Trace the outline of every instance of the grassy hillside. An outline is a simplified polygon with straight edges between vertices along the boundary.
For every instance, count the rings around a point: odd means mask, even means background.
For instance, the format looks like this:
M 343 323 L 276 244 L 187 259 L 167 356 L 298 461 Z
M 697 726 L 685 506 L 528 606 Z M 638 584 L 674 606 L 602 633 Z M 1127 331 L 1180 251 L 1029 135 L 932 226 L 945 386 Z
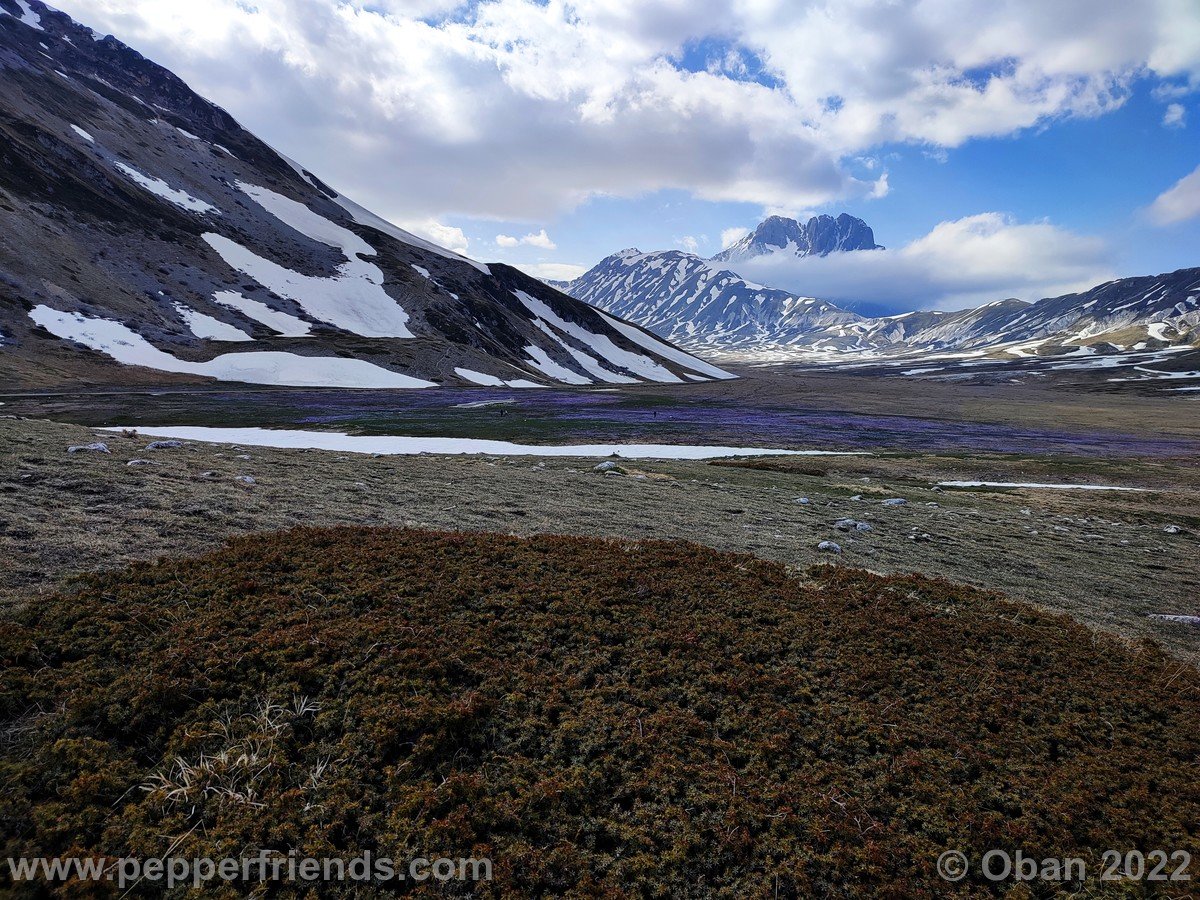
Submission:
M 1149 645 L 1118 644 L 1071 622 L 939 581 L 822 568 L 799 580 L 780 565 L 682 543 L 633 543 L 348 528 L 250 536 L 200 560 L 169 561 L 82 580 L 76 592 L 9 615 L 0 635 L 1 824 L 4 856 L 80 853 L 144 856 L 248 856 L 263 847 L 309 855 L 491 856 L 494 882 L 423 890 L 495 896 L 907 897 L 1000 894 L 1009 889 L 972 877 L 953 888 L 936 878 L 934 862 L 949 847 L 975 858 L 992 846 L 1039 856 L 1070 854 L 1096 860 L 1103 849 L 1199 849 L 1200 791 L 1194 771 L 1200 749 L 1200 675 Z

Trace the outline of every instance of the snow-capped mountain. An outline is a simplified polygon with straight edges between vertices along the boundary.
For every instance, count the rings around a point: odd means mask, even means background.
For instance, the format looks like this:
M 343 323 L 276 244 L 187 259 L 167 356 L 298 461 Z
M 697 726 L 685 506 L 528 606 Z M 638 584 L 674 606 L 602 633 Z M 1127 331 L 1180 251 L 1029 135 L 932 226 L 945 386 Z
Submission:
M 511 267 L 478 263 L 405 232 L 342 195 L 300 165 L 280 155 L 172 74 L 111 37 L 101 37 L 37 0 L 0 0 L 0 384 L 30 386 L 212 379 L 266 384 L 357 387 L 432 387 L 440 384 L 530 386 L 700 381 L 731 376 L 633 326 L 572 299 Z
M 1117 279 L 1086 292 L 1028 303 L 1009 299 L 962 311 L 922 311 L 880 318 L 865 318 L 816 298 L 803 297 L 755 284 L 708 260 L 677 250 L 648 253 L 628 249 L 605 259 L 564 288 L 569 294 L 637 323 L 688 348 L 729 359 L 793 359 L 816 354 L 903 354 L 915 351 L 997 351 L 1016 356 L 1060 352 L 1087 345 L 1101 352 L 1200 342 L 1200 269 L 1187 269 L 1162 275 Z
M 868 341 L 886 346 L 895 343 L 924 348 L 973 349 L 1002 346 L 1015 355 L 1029 355 L 1069 347 L 1090 346 L 1100 351 L 1138 349 L 1147 345 L 1182 344 L 1200 342 L 1200 267 L 1153 276 L 1140 276 L 1113 280 L 1084 292 L 1027 303 L 1017 300 L 1004 300 L 957 312 L 923 311 L 876 320 L 867 334 Z
M 751 233 L 714 256 L 713 261 L 719 263 L 734 263 L 769 254 L 782 253 L 799 257 L 824 256 L 836 252 L 883 249 L 875 243 L 873 231 L 864 221 L 844 213 L 836 217 L 825 215 L 813 217 L 803 224 L 791 218 L 772 216 L 766 219 Z
M 734 273 L 692 254 L 676 250 L 646 253 L 630 248 L 608 257 L 566 287 L 572 296 L 645 327 L 666 338 L 693 348 L 707 347 L 715 350 L 777 342 L 781 336 L 823 332 L 830 327 L 860 322 L 862 318 L 821 300 L 796 296 L 747 281 Z

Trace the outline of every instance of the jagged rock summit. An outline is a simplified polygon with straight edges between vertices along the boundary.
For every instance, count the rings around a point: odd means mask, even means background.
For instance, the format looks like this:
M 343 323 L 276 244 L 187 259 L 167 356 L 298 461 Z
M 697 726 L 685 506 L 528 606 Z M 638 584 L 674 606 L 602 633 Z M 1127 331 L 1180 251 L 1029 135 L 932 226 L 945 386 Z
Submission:
M 829 215 L 814 216 L 803 224 L 794 219 L 774 215 L 766 219 L 751 233 L 714 256 L 712 261 L 720 263 L 734 263 L 774 253 L 783 253 L 799 257 L 812 256 L 825 256 L 831 253 L 883 249 L 875 243 L 873 230 L 861 219 L 842 213 L 835 218 Z

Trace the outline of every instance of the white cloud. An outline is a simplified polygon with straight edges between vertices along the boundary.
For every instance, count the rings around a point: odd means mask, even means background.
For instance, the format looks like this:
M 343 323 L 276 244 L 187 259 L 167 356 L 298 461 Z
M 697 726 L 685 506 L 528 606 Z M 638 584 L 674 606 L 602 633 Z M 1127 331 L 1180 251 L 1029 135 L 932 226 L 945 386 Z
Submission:
M 581 265 L 561 263 L 541 263 L 539 264 L 521 264 L 517 267 L 533 277 L 546 280 L 565 281 L 571 281 L 583 274 L 588 268 Z
M 1194 88 L 1191 84 L 1180 84 L 1169 82 L 1162 82 L 1154 87 L 1151 91 L 1151 96 L 1156 100 L 1160 102 L 1165 102 L 1182 98 L 1193 92 Z
M 549 250 L 557 249 L 557 246 L 549 237 L 545 229 L 541 229 L 539 232 L 527 234 L 521 239 L 521 243 L 526 245 Z
M 1156 198 L 1147 211 L 1151 221 L 1160 226 L 1167 226 L 1200 216 L 1200 166 L 1197 169 L 1182 178 Z
M 749 228 L 738 226 L 722 229 L 720 237 L 722 249 L 728 248 L 751 233 Z
M 551 239 L 544 228 L 538 232 L 527 234 L 519 238 L 503 234 L 496 235 L 495 243 L 502 248 L 514 248 L 520 246 L 530 246 L 553 251 L 557 246 Z
M 697 253 L 700 248 L 700 238 L 690 235 L 675 239 L 676 246 L 690 253 Z
M 422 221 L 402 223 L 404 228 L 445 248 L 461 254 L 467 253 L 469 241 L 462 229 L 457 227 L 442 224 L 432 219 L 427 219 Z
M 103 32 L 112 32 L 171 69 L 310 169 L 388 218 L 407 221 L 467 214 L 537 221 L 598 195 L 633 196 L 675 188 L 700 198 L 796 209 L 886 193 L 886 171 L 857 177 L 855 160 L 884 142 L 907 140 L 935 152 L 981 136 L 1005 135 L 1064 117 L 1095 117 L 1122 104 L 1136 78 L 1200 86 L 1200 13 L 1193 0 L 1008 0 L 932 0 L 898 3 L 881 0 L 572 0 L 254 0 L 57 0 L 56 5 Z M 701 71 L 684 71 L 674 61 L 708 37 L 717 48 Z
M 1178 103 L 1170 103 L 1166 108 L 1163 118 L 1162 123 L 1164 127 L 1173 128 L 1182 128 L 1186 127 L 1186 110 L 1182 104 Z
M 749 279 L 801 294 L 842 302 L 863 302 L 897 308 L 961 308 L 1008 297 L 1030 300 L 1086 289 L 1113 277 L 1105 262 L 1111 255 L 1103 240 L 1076 234 L 1045 222 L 1021 224 L 1002 214 L 989 212 L 939 224 L 927 234 L 899 249 L 830 254 L 826 257 L 786 258 L 781 253 L 740 264 L 737 271 Z

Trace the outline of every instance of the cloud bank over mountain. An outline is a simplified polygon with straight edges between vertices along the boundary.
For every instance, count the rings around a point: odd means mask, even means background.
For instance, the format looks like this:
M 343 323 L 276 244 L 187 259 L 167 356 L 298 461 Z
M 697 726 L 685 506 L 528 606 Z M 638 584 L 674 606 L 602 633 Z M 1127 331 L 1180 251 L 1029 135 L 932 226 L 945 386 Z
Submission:
M 328 177 L 393 218 L 411 222 L 457 214 L 536 221 L 598 195 L 629 196 L 675 188 L 705 199 L 796 209 L 882 193 L 888 175 L 861 164 L 860 155 L 887 142 L 911 142 L 946 149 L 977 137 L 1004 135 L 1066 117 L 1096 117 L 1123 104 L 1134 81 L 1146 76 L 1175 94 L 1200 84 L 1200 35 L 1178 24 L 1195 18 L 1191 0 L 1020 2 L 926 0 L 913 4 L 700 0 L 481 0 L 371 0 L 211 0 L 183 5 L 174 0 L 58 0 L 60 8 L 100 30 L 119 33 L 249 122 L 284 151 L 300 153 Z M 407 174 L 403 180 L 385 177 L 399 167 Z
M 802 257 L 779 253 L 737 262 L 733 268 L 748 279 L 805 296 L 814 296 L 852 307 L 863 305 L 885 311 L 903 311 L 911 309 L 960 309 L 1004 298 L 1034 300 L 1083 290 L 1115 276 L 1107 266 L 1111 255 L 1104 240 L 1074 233 L 1048 223 L 1020 223 L 1000 213 L 990 212 L 938 224 L 927 234 L 900 248 Z

